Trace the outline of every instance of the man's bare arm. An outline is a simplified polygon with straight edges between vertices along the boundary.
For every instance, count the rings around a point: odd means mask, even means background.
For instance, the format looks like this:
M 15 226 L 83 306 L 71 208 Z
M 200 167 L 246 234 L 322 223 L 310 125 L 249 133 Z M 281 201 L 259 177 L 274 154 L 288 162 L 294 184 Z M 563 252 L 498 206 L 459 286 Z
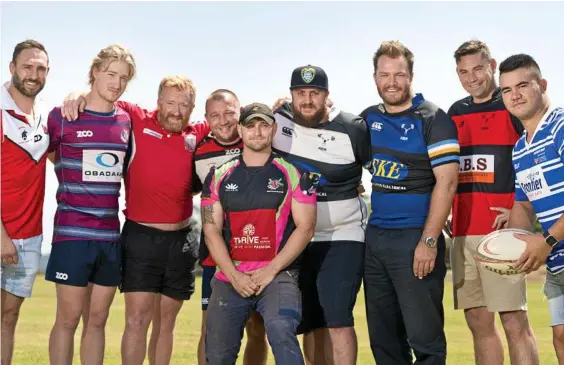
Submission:
M 212 205 L 202 206 L 201 211 L 202 227 L 205 237 L 205 243 L 213 259 L 231 282 L 237 270 L 230 256 L 222 235 L 223 221 L 223 210 L 219 202 L 216 202 Z
M 292 212 L 292 216 L 296 227 L 281 251 L 277 254 L 270 264 L 276 272 L 279 272 L 293 262 L 301 253 L 314 236 L 317 217 L 317 205 L 300 203 L 294 200 L 293 199 L 291 208 Z
M 436 180 L 436 184 L 432 192 L 429 214 L 426 221 L 423 232 L 423 236 L 430 237 L 438 237 L 445 226 L 446 221 L 449 215 L 457 188 L 459 167 L 458 163 L 450 163 L 433 168 L 433 172 Z
M 511 210 L 507 226 L 509 228 L 516 228 L 526 230 L 532 232 L 534 228 L 535 216 L 534 211 L 532 205 L 529 201 L 515 201 Z

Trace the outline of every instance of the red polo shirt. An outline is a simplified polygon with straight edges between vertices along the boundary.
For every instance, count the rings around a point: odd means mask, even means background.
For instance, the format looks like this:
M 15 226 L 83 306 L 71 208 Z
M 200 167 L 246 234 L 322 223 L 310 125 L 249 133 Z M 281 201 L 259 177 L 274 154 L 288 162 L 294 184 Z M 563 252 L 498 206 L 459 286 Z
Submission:
M 192 195 L 193 161 L 195 148 L 209 132 L 208 123 L 200 123 L 189 125 L 180 133 L 167 132 L 157 121 L 157 110 L 149 111 L 127 102 L 118 102 L 117 105 L 129 113 L 132 121 L 132 129 L 130 146 L 126 160 L 125 188 L 126 192 L 126 208 L 124 212 L 126 218 L 139 223 L 176 223 L 184 221 L 191 216 L 193 209 Z

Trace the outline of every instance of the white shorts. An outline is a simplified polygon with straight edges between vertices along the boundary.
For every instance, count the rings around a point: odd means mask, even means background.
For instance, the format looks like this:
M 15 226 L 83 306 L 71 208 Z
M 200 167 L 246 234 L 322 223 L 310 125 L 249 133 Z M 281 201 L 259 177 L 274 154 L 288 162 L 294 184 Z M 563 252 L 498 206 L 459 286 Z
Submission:
M 0 272 L 1 278 L 1 288 L 6 291 L 16 296 L 27 298 L 31 297 L 34 282 L 39 269 L 41 253 L 42 234 L 28 239 L 16 239 L 12 240 L 18 252 L 18 264 L 2 264 Z
M 564 325 L 564 271 L 554 276 L 547 271 L 546 279 L 543 290 L 548 300 L 548 304 L 551 321 L 551 326 Z

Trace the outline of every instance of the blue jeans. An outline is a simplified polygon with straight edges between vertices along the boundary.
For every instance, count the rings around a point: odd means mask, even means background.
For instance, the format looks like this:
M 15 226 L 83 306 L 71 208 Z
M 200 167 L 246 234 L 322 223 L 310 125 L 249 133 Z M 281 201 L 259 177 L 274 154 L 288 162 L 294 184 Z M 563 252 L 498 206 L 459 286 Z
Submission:
M 229 283 L 218 280 L 214 277 L 212 281 L 212 292 L 209 302 L 207 312 L 205 348 L 208 365 L 235 365 L 241 345 L 244 327 L 253 309 L 263 316 L 267 337 L 275 359 L 275 363 L 279 365 L 304 365 L 304 360 L 297 337 L 297 327 L 301 319 L 301 294 L 298 288 L 297 275 L 283 270 L 272 281 L 259 296 L 244 298 Z
M 443 308 L 444 280 L 446 272 L 445 257 L 445 242 L 442 234 L 439 238 L 434 270 L 421 280 L 414 276 L 413 267 L 414 252 L 422 234 L 422 229 L 382 229 L 369 225 L 366 234 L 366 244 L 364 270 L 364 284 L 367 318 L 370 342 L 373 355 L 378 365 L 412 365 L 412 352 L 416 358 L 415 365 L 445 365 L 447 348 L 444 330 L 444 313 Z

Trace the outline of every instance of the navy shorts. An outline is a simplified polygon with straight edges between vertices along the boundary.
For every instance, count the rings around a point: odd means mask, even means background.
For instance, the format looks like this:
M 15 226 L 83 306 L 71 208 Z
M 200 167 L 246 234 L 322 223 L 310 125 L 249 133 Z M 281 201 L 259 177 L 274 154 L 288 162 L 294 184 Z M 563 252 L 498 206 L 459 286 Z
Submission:
M 121 275 L 120 271 L 121 267 L 121 250 L 119 242 L 98 241 L 90 240 L 71 240 L 67 241 L 61 241 L 53 243 L 45 275 L 46 280 L 60 284 L 83 287 L 87 286 L 89 282 L 99 285 L 111 287 L 119 285 Z
M 330 328 L 353 327 L 354 323 L 353 311 L 362 280 L 365 246 L 363 242 L 349 241 L 335 241 L 317 242 L 313 241 L 304 251 L 299 272 L 299 285 L 302 295 L 302 321 L 297 329 L 299 334 L 307 333 L 322 328 Z
M 209 300 L 211 296 L 212 292 L 211 282 L 216 272 L 216 266 L 202 266 L 203 271 L 202 272 L 202 297 L 201 301 L 202 307 L 202 311 L 206 311 L 208 307 Z

